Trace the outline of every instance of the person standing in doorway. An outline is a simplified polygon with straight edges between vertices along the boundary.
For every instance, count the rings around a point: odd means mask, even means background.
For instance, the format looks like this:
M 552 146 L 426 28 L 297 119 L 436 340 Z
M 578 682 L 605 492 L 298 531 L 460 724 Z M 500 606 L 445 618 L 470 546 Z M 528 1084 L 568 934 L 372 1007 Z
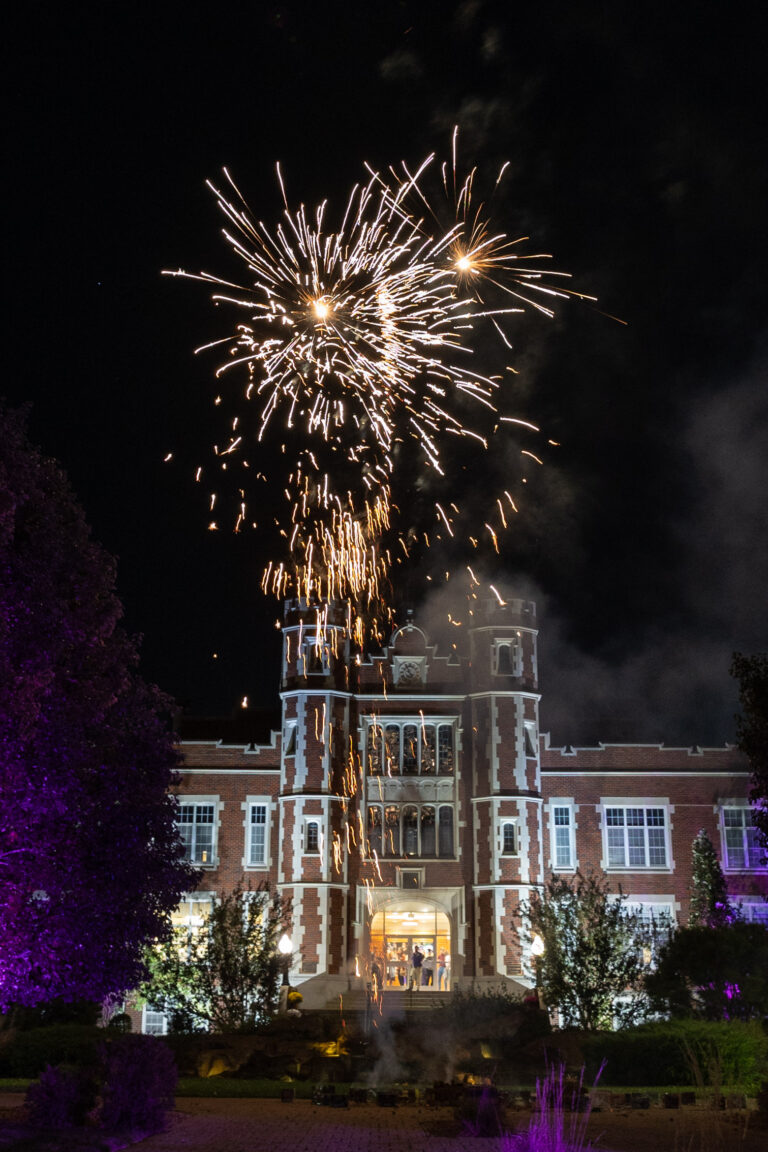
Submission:
M 443 950 L 438 953 L 437 960 L 437 984 L 438 990 L 448 990 L 448 978 L 447 957 L 446 952 Z
M 428 987 L 432 986 L 434 981 L 435 961 L 434 954 L 432 949 L 428 949 L 426 957 L 424 958 L 422 967 L 423 971 L 423 986 Z
M 424 956 L 420 949 L 418 944 L 415 944 L 414 951 L 411 960 L 411 988 L 419 989 L 422 978 L 422 968 Z

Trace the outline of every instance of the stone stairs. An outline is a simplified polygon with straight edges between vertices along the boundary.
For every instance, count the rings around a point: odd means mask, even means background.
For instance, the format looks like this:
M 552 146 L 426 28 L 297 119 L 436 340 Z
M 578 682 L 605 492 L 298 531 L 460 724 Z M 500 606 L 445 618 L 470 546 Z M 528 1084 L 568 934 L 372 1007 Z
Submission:
M 381 1015 L 387 1018 L 401 1018 L 407 1015 L 435 1011 L 450 1001 L 451 992 L 422 989 L 417 991 L 406 989 L 386 989 L 381 996 Z M 346 1012 L 365 1013 L 367 1006 L 367 993 L 361 989 L 355 989 L 347 992 L 343 997 L 342 1010 Z M 338 999 L 327 1004 L 326 1009 L 339 1011 Z M 377 1004 L 371 1003 L 372 1011 L 378 1012 Z

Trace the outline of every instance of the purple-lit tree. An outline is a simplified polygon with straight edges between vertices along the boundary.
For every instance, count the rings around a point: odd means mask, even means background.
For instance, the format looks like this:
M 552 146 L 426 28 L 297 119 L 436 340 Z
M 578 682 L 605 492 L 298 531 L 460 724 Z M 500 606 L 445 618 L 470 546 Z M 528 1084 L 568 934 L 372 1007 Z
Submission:
M 136 647 L 118 626 L 122 610 L 114 591 L 114 562 L 93 540 L 61 469 L 28 444 L 22 417 L 0 405 L 0 1010 L 12 1004 L 34 1005 L 51 1000 L 97 999 L 136 986 L 143 975 L 141 956 L 146 941 L 166 932 L 167 917 L 194 876 L 180 858 L 174 820 L 175 802 L 168 794 L 176 758 L 167 721 L 169 701 L 138 677 Z

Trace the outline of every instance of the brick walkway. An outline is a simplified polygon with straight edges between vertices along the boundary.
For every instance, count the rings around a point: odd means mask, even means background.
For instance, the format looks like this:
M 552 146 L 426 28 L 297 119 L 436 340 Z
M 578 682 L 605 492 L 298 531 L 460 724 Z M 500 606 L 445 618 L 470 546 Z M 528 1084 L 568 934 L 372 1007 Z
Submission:
M 306 1100 L 285 1104 L 272 1100 L 241 1100 L 179 1099 L 168 1132 L 148 1138 L 138 1146 L 142 1152 L 412 1152 L 480 1152 L 504 1152 L 503 1140 L 439 1134 L 451 1131 L 453 1116 L 451 1109 L 430 1109 L 420 1106 L 401 1106 L 394 1110 L 373 1105 L 352 1105 L 347 1109 L 335 1109 L 313 1105 Z

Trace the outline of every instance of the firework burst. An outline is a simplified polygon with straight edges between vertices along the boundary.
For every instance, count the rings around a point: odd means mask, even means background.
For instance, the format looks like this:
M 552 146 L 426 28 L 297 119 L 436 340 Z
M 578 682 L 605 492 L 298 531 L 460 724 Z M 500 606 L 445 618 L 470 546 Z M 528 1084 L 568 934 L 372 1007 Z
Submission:
M 387 584 L 395 553 L 399 562 L 411 554 L 416 538 L 430 546 L 430 532 L 413 530 L 392 492 L 409 469 L 434 478 L 447 493 L 446 473 L 460 441 L 485 450 L 493 433 L 512 418 L 500 415 L 501 379 L 472 370 L 473 339 L 481 321 L 490 321 L 507 344 L 503 320 L 526 304 L 549 313 L 552 297 L 572 294 L 546 281 L 544 272 L 519 251 L 519 243 L 492 229 L 482 208 L 473 206 L 474 171 L 462 183 L 456 180 L 455 135 L 453 165 L 442 169 L 443 185 L 454 203 L 455 218 L 443 229 L 422 188 L 433 156 L 414 171 L 368 172 L 368 181 L 353 188 L 338 228 L 326 227 L 327 203 L 313 211 L 289 208 L 279 167 L 278 177 L 285 207 L 282 221 L 272 230 L 254 216 L 226 170 L 226 192 L 209 184 L 226 219 L 223 235 L 246 269 L 243 284 L 206 273 L 174 272 L 215 286 L 214 301 L 231 309 L 236 320 L 230 333 L 198 350 L 219 348 L 224 354 L 216 376 L 235 379 L 247 413 L 232 418 L 227 440 L 215 449 L 220 468 L 240 476 L 236 530 L 251 522 L 247 479 L 253 455 L 261 479 L 265 440 L 278 445 L 282 469 L 273 486 L 284 495 L 275 523 L 287 551 L 265 567 L 262 588 L 279 596 L 294 594 L 308 600 L 349 599 L 357 606 L 356 635 L 363 642 L 362 618 L 375 622 L 387 619 Z M 456 537 L 460 512 L 451 497 L 433 502 L 433 534 Z M 514 501 L 497 500 L 483 529 L 498 552 L 498 536 Z M 492 307 L 485 298 L 488 291 L 512 298 Z

